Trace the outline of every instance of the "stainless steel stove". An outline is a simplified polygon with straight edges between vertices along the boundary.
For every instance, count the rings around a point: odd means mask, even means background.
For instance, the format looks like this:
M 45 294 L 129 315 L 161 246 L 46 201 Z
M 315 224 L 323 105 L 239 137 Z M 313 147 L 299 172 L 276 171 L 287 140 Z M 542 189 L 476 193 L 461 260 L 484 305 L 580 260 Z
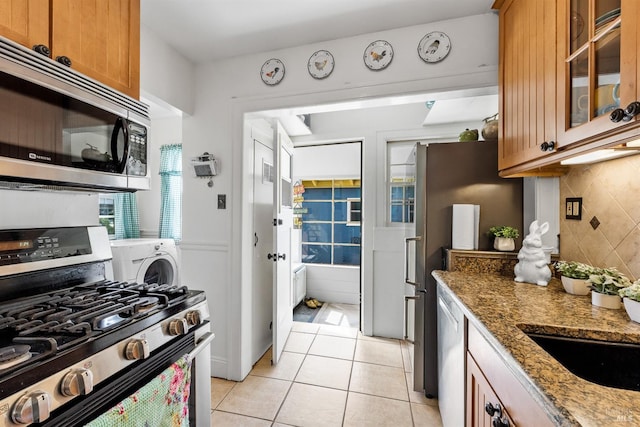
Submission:
M 107 233 L 103 227 L 67 227 L 42 229 L 0 230 L 0 426 L 31 425 L 83 425 L 96 418 L 146 383 L 168 366 L 186 354 L 193 360 L 202 349 L 207 348 L 214 335 L 210 331 L 208 308 L 204 292 L 168 284 L 115 282 L 108 280 L 111 254 Z M 196 407 L 196 393 L 205 392 L 209 402 L 209 357 L 203 354 L 191 366 L 199 375 L 192 375 L 190 406 L 191 425 L 209 425 L 208 408 Z

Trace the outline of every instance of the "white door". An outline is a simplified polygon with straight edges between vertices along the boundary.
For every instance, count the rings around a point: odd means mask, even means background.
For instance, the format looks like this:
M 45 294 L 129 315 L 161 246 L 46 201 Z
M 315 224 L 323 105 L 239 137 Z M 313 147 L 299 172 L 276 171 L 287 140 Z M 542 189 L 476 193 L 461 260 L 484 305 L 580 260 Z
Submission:
M 273 227 L 272 223 L 273 207 L 274 168 L 273 151 L 273 131 L 269 128 L 267 133 L 260 129 L 253 127 L 251 131 L 254 149 L 253 206 L 253 258 L 252 275 L 252 365 L 268 350 L 272 343 L 273 295 L 273 280 L 272 276 L 273 262 L 267 258 L 273 249 Z
M 293 306 L 291 256 L 291 241 L 293 226 L 293 196 L 292 165 L 293 143 L 282 127 L 280 123 L 276 121 L 274 127 L 274 140 L 275 144 L 274 157 L 274 176 L 273 209 L 273 232 L 274 248 L 270 256 L 274 266 L 273 271 L 273 330 L 272 363 L 277 365 L 293 323 Z

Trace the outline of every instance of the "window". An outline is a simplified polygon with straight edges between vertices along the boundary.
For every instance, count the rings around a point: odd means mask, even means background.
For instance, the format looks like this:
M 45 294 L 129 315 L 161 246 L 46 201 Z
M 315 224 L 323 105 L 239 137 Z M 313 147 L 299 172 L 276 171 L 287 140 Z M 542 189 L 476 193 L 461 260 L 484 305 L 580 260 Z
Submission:
M 161 179 L 161 206 L 159 230 L 159 238 L 172 238 L 175 240 L 181 240 L 181 232 L 182 218 L 181 214 L 182 204 L 182 144 L 161 145 L 160 152 L 160 165 L 159 172 Z
M 361 202 L 360 198 L 351 198 L 347 200 L 347 225 L 353 226 L 360 225 L 361 217 Z
M 360 180 L 344 180 L 335 179 L 318 181 L 302 181 L 305 189 L 302 205 L 302 247 L 302 262 L 309 263 L 344 265 L 360 265 L 361 220 L 361 195 Z
M 387 144 L 388 154 L 387 188 L 388 200 L 388 222 L 392 224 L 414 223 L 415 184 L 415 142 L 390 142 Z
M 99 194 L 99 223 L 106 228 L 110 238 L 115 238 L 115 209 L 113 195 L 111 194 Z

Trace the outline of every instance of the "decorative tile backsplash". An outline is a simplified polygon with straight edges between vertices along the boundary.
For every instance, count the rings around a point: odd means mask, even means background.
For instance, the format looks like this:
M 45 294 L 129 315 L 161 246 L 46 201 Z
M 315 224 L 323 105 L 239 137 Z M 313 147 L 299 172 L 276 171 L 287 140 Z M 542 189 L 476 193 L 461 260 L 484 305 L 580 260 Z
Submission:
M 611 161 L 587 165 L 573 166 L 568 174 L 560 178 L 560 258 L 564 260 L 574 260 L 600 267 L 615 267 L 633 280 L 640 278 L 640 154 Z M 565 219 L 565 199 L 569 197 L 582 197 L 582 220 Z M 590 222 L 595 216 L 599 223 L 595 230 Z

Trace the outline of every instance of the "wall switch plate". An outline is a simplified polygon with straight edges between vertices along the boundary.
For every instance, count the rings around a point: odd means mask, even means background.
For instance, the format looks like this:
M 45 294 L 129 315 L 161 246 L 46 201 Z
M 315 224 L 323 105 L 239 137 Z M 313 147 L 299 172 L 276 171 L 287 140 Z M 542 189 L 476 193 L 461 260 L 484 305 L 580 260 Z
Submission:
M 224 194 L 218 194 L 217 199 L 217 208 L 220 209 L 226 209 L 226 195 Z
M 582 212 L 582 198 L 565 198 L 565 218 L 568 219 L 581 220 Z

